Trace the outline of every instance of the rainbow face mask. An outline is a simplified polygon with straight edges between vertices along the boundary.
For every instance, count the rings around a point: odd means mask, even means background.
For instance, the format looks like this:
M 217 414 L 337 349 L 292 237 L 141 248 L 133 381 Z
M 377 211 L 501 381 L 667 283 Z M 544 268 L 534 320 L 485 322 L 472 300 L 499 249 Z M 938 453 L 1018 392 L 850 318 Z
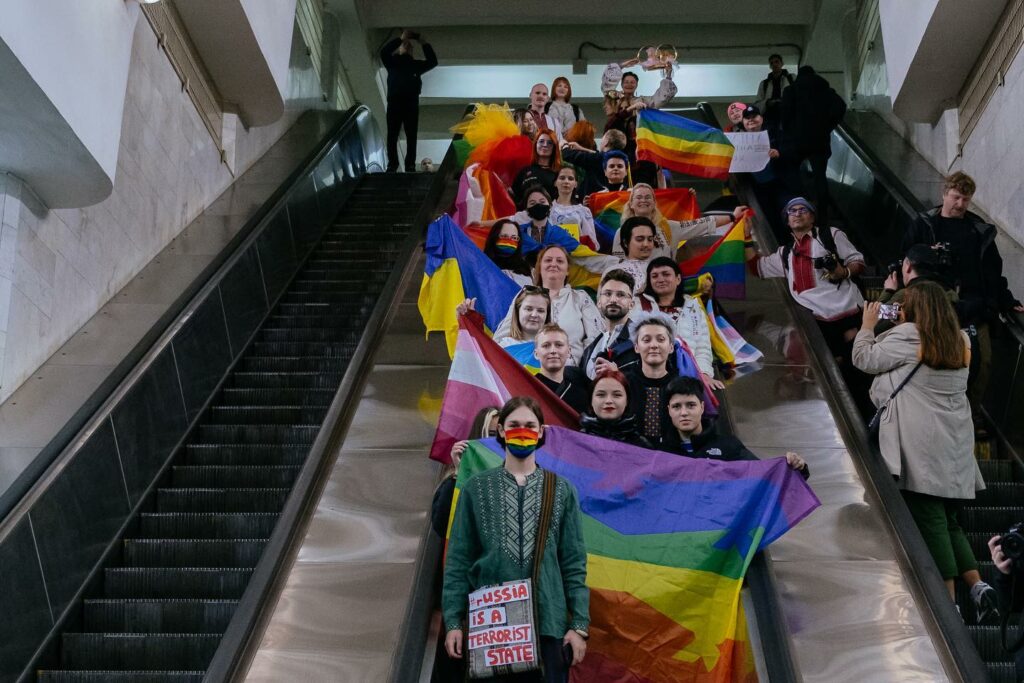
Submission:
M 518 247 L 519 243 L 517 239 L 509 238 L 500 238 L 496 241 L 495 246 L 498 252 L 503 255 L 508 256 L 514 255 Z
M 539 433 L 533 429 L 525 428 L 506 429 L 504 440 L 509 453 L 518 458 L 523 459 L 528 457 L 533 454 L 537 447 L 539 439 Z

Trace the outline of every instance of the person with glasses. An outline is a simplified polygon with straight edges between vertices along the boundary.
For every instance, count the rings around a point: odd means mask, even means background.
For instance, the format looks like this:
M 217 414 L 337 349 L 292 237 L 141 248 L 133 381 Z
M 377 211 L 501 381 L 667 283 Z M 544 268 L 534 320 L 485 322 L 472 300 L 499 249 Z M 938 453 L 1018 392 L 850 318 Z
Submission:
M 523 256 L 519 229 L 517 224 L 511 219 L 505 218 L 497 220 L 491 228 L 485 243 L 484 252 L 504 273 L 521 287 L 533 283 L 531 270 Z
M 584 348 L 600 334 L 602 329 L 601 315 L 593 301 L 586 292 L 572 288 L 568 283 L 569 256 L 565 248 L 559 245 L 548 245 L 538 253 L 533 283 L 547 290 L 551 303 L 551 320 L 562 328 L 568 336 L 572 361 L 576 363 L 580 358 Z M 495 338 L 503 338 L 510 334 L 514 312 L 511 307 L 509 312 L 499 325 L 494 334 Z
M 555 180 L 562 165 L 561 156 L 557 141 L 557 135 L 549 128 L 540 128 L 534 138 L 532 163 L 521 170 L 513 181 L 513 193 L 515 198 L 521 199 L 524 191 L 528 188 L 541 185 L 551 196 L 555 193 Z
M 592 380 L 603 367 L 614 366 L 623 371 L 638 363 L 638 357 L 629 333 L 629 316 L 634 304 L 635 279 L 626 271 L 621 269 L 613 269 L 603 274 L 598 288 L 597 307 L 602 317 L 604 329 L 598 337 L 584 350 L 579 365 Z
M 871 415 L 874 411 L 866 397 L 870 378 L 854 368 L 851 362 L 852 343 L 859 329 L 864 298 L 853 279 L 865 270 L 864 258 L 840 229 L 815 226 L 815 206 L 804 197 L 795 197 L 783 207 L 794 242 L 780 247 L 773 253 L 762 255 L 757 252 L 748 225 L 745 234 L 745 257 L 751 273 L 763 278 L 786 278 L 791 296 L 801 305 L 810 310 L 815 317 L 827 343 L 863 412 Z

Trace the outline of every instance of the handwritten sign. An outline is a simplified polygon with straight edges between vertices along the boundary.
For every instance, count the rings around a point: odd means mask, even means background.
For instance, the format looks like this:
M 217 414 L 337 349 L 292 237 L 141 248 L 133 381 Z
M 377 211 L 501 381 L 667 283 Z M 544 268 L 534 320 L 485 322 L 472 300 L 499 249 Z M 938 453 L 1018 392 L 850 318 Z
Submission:
M 531 665 L 538 661 L 537 636 L 534 630 L 531 584 L 528 579 L 483 588 L 468 595 L 469 611 L 469 628 L 467 636 L 467 647 L 473 671 L 498 667 L 513 667 L 510 671 L 515 671 L 518 665 Z
M 735 149 L 729 169 L 729 173 L 751 173 L 763 170 L 769 162 L 769 151 L 771 147 L 768 134 L 765 130 L 760 132 L 746 132 L 724 133 Z

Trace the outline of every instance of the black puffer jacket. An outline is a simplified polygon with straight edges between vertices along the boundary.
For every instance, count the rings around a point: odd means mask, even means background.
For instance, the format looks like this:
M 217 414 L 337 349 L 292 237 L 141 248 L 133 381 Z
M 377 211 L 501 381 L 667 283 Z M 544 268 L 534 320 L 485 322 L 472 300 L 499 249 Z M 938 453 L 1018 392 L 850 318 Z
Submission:
M 624 443 L 645 448 L 652 448 L 652 444 L 639 432 L 639 422 L 636 415 L 627 414 L 617 420 L 603 420 L 589 414 L 582 414 L 580 422 L 580 428 L 583 433 Z

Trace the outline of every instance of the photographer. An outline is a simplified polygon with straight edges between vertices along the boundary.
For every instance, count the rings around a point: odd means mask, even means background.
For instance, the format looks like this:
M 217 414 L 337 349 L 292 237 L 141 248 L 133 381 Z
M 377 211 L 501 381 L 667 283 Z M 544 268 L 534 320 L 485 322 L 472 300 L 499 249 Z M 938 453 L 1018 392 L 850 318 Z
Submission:
M 904 259 L 889 266 L 889 274 L 884 284 L 884 290 L 879 299 L 880 303 L 898 307 L 902 303 L 907 288 L 919 285 L 925 282 L 932 282 L 943 288 L 947 297 L 957 314 L 961 327 L 966 326 L 960 310 L 959 298 L 950 278 L 949 269 L 952 257 L 946 244 L 929 245 L 917 244 L 909 248 Z M 895 326 L 898 322 L 892 317 L 887 317 L 883 314 L 875 328 L 875 334 L 879 335 Z
M 1020 584 L 1022 569 L 1020 553 L 1023 549 L 1021 536 L 1023 524 L 1017 524 L 1005 536 L 993 536 L 988 542 L 991 558 L 997 570 L 995 585 L 999 598 L 1000 608 L 1005 615 L 1021 612 L 1024 608 L 1024 585 L 1017 585 L 1016 593 L 1013 589 L 1015 581 Z M 1024 647 L 1019 647 L 1024 643 L 1016 642 L 1012 635 L 1006 639 L 1006 644 L 1014 653 L 1017 681 L 1024 681 Z M 1022 637 L 1019 625 L 1016 640 Z M 1009 537 L 1016 542 L 1010 548 Z M 1007 555 L 1017 555 L 1017 559 L 1010 557 Z
M 415 172 L 415 166 L 420 92 L 422 87 L 421 76 L 438 65 L 438 60 L 430 44 L 425 42 L 420 34 L 406 28 L 399 37 L 389 41 L 381 48 L 380 59 L 387 72 L 387 108 L 386 112 L 387 134 L 388 172 L 396 172 L 399 164 L 398 139 L 400 131 L 404 128 L 406 138 L 405 173 Z M 412 54 L 414 41 L 421 46 L 425 59 L 421 60 L 415 59 Z

